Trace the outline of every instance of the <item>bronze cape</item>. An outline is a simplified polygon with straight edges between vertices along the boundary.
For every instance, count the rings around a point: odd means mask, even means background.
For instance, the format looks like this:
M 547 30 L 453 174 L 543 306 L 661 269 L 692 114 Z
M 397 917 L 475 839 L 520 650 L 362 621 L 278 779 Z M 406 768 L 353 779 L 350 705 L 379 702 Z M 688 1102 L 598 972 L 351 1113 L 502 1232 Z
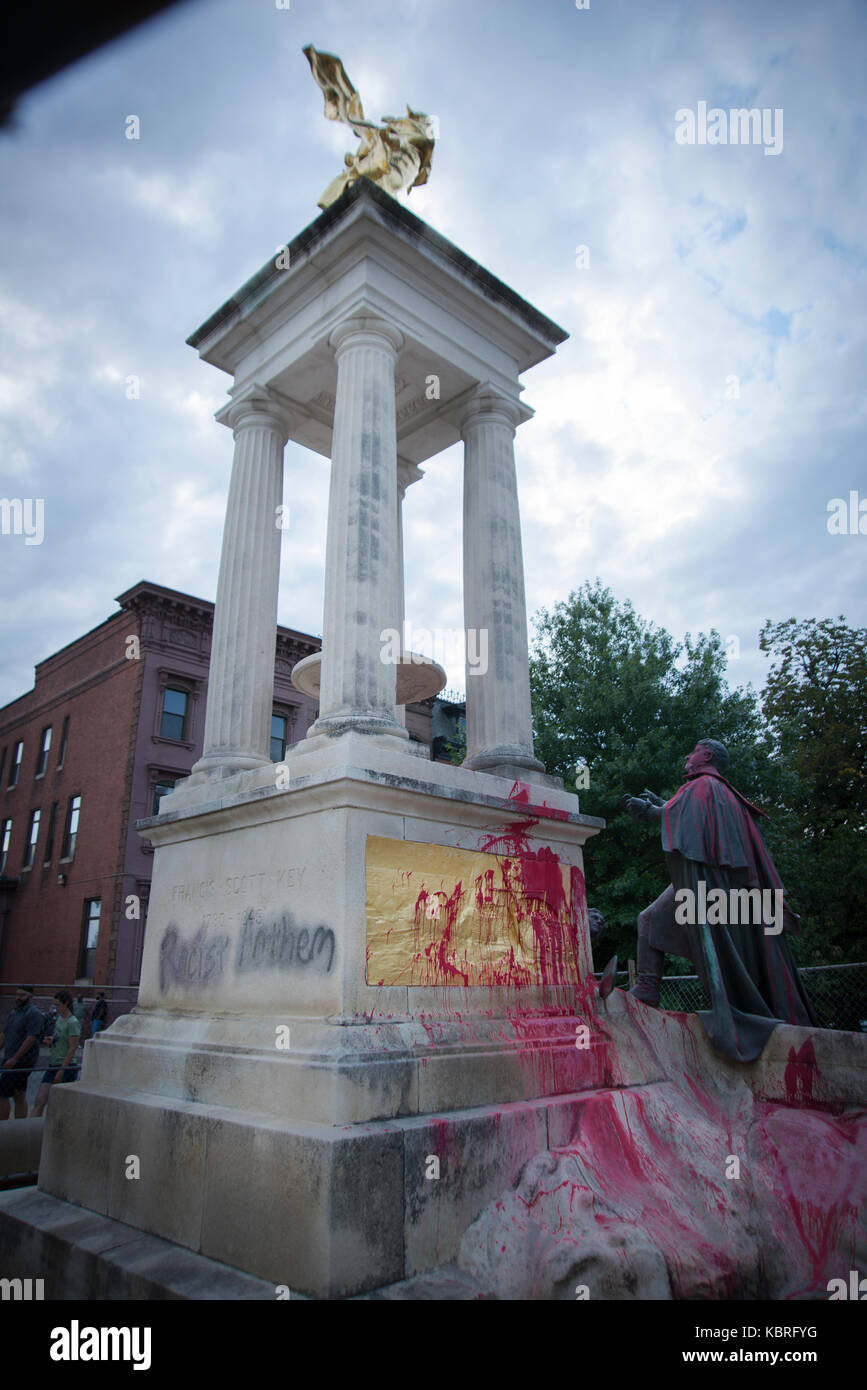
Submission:
M 781 880 L 759 829 L 758 819 L 762 814 L 712 766 L 691 777 L 663 807 L 660 833 L 672 884 L 650 908 L 649 944 L 654 948 L 690 958 L 711 999 L 711 1010 L 698 1013 L 711 1045 L 734 1060 L 752 1061 L 760 1055 L 778 1021 L 805 1026 L 819 1026 L 792 958 L 786 935 L 797 930 L 797 919 L 784 904 L 782 934 L 767 934 L 763 924 L 752 921 L 714 925 L 675 921 L 675 891 L 689 888 L 694 904 L 715 889 L 722 889 L 731 904 L 731 890 L 749 888 L 782 892 Z

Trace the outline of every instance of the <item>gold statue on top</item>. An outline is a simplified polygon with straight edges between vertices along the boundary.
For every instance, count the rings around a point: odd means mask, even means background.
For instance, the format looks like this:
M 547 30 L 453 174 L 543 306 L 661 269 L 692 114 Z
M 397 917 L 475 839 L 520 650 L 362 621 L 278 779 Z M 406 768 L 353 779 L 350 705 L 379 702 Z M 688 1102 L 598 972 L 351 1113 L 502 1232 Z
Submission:
M 365 120 L 361 100 L 337 56 L 317 51 L 311 44 L 302 50 L 309 61 L 314 78 L 325 95 L 325 114 L 328 119 L 341 121 L 350 126 L 362 143 L 354 154 L 345 154 L 346 169 L 329 184 L 318 201 L 318 206 L 324 210 L 361 176 L 365 176 L 392 194 L 427 183 L 435 141 L 433 126 L 428 117 L 407 107 L 407 117 L 382 116 L 380 126 Z

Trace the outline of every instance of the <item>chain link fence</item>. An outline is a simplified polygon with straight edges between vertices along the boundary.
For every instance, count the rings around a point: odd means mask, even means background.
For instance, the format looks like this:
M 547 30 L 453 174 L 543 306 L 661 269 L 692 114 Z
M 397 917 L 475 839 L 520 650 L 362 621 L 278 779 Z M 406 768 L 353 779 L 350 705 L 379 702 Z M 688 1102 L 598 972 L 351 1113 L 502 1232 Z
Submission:
M 867 1031 L 867 962 L 825 967 L 807 967 L 800 970 L 801 978 L 821 1026 L 846 1031 Z
M 867 962 L 840 965 L 800 968 L 799 974 L 821 1027 L 852 1032 L 867 1031 Z M 660 1008 L 683 1012 L 695 1012 L 710 1010 L 710 1000 L 704 987 L 697 975 L 663 977 L 660 999 Z M 628 971 L 618 971 L 617 985 L 625 990 L 629 988 Z

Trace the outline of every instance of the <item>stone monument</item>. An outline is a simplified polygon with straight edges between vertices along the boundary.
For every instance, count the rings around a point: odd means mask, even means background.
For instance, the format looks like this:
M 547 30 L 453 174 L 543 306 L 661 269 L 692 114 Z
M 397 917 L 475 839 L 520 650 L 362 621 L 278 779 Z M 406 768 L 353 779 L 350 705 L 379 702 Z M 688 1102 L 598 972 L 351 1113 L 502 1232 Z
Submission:
M 514 435 L 533 413 L 522 399 L 521 375 L 556 351 L 564 331 L 360 172 L 318 217 L 194 333 L 188 342 L 231 378 L 228 402 L 216 418 L 233 431 L 235 445 L 216 601 L 203 757 L 140 829 L 156 846 L 138 1005 L 87 1047 L 81 1081 L 52 1094 L 39 1190 L 304 1295 L 347 1296 L 403 1279 L 455 1255 L 463 1229 L 546 1141 L 548 1100 L 585 1083 L 588 1061 L 574 1049 L 576 992 L 593 1009 L 581 846 L 601 828 L 534 756 Z M 409 742 L 401 703 L 442 688 L 446 674 L 417 654 L 389 652 L 385 634 L 403 629 L 401 500 L 426 460 L 459 441 L 464 447 L 464 608 L 467 633 L 485 635 L 488 662 L 467 667 L 467 759 L 462 767 L 433 763 Z M 319 718 L 277 769 L 268 759 L 281 535 L 276 523 L 283 496 L 283 450 L 289 438 L 331 461 L 322 653 L 294 673 L 300 687 L 319 692 Z M 461 1152 L 460 1181 L 443 1181 L 445 1129 L 451 1157 Z M 130 1153 L 141 1158 L 142 1181 L 126 1181 L 123 1164 Z
M 665 1188 L 684 1167 L 680 1144 L 703 1116 L 702 1177 L 722 1160 L 749 1097 L 846 1107 L 857 1093 L 863 1054 L 850 1047 L 835 1081 L 832 1034 L 780 1028 L 770 1053 L 738 1076 L 720 1067 L 683 1015 L 658 1016 L 616 991 L 600 1014 L 589 947 L 582 845 L 602 828 L 534 757 L 514 434 L 533 414 L 522 398 L 521 375 L 553 354 L 566 333 L 356 168 L 322 213 L 211 316 L 188 342 L 232 380 L 218 420 L 233 431 L 234 451 L 215 612 L 203 758 L 139 829 L 156 846 L 138 1006 L 86 1045 L 81 1081 L 52 1091 L 37 1192 L 0 1195 L 0 1254 L 14 1249 L 29 1273 L 46 1276 L 46 1297 L 275 1296 L 275 1286 L 305 1296 L 475 1296 L 574 1297 L 573 1278 L 586 1275 L 596 1296 L 704 1296 L 678 1265 L 683 1222 L 672 1224 Z M 403 627 L 401 499 L 427 459 L 461 441 L 464 455 L 463 572 L 465 634 L 486 634 L 488 661 L 466 665 L 467 756 L 460 768 L 420 757 L 399 717 L 403 701 L 442 687 L 444 673 L 385 640 Z M 284 445 L 290 438 L 330 462 L 322 654 L 294 673 L 299 686 L 319 693 L 319 719 L 279 767 L 268 762 L 279 568 Z M 716 1221 L 725 1245 L 713 1289 L 735 1291 L 754 1250 L 740 1240 L 737 1214 Z M 327 98 L 362 119 L 339 60 L 315 54 Z M 850 1259 L 856 1229 L 847 1213 L 835 1251 Z M 576 1230 L 568 1229 L 573 1198 L 551 1211 L 553 1185 L 576 1197 Z M 642 1204 L 657 1213 L 646 1234 L 635 1231 Z M 521 1203 L 525 1217 L 505 1231 L 503 1213 Z

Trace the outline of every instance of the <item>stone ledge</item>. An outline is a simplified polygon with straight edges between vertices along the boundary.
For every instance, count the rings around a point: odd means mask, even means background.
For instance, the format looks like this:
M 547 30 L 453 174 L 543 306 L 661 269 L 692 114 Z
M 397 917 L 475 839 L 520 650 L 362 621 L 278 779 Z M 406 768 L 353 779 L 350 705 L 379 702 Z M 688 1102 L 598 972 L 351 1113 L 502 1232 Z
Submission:
M 430 761 L 402 750 L 376 747 L 356 734 L 345 734 L 324 749 L 308 747 L 303 741 L 287 751 L 286 762 L 290 777 L 289 786 L 277 788 L 273 765 L 198 784 L 189 779 L 162 800 L 161 814 L 136 821 L 136 828 L 149 837 L 163 840 L 169 826 L 185 827 L 197 818 L 223 812 L 259 807 L 258 818 L 270 819 L 281 800 L 288 808 L 300 793 L 317 793 L 316 805 L 355 804 L 354 796 L 334 784 L 355 783 L 367 806 L 371 792 L 380 795 L 397 792 L 536 818 L 589 829 L 591 833 L 604 828 L 604 820 L 580 813 L 578 796 L 565 790 L 559 780 L 539 774 L 529 781 L 525 770 L 515 766 L 507 776 Z M 551 802 L 540 802 L 537 794 L 542 789 L 551 796 Z M 164 834 L 151 837 L 153 829 Z
M 44 1278 L 45 1301 L 120 1300 L 275 1300 L 275 1285 L 174 1244 L 35 1189 L 24 1189 L 0 1194 L 0 1261 L 7 1277 Z M 305 1296 L 291 1292 L 292 1299 Z

